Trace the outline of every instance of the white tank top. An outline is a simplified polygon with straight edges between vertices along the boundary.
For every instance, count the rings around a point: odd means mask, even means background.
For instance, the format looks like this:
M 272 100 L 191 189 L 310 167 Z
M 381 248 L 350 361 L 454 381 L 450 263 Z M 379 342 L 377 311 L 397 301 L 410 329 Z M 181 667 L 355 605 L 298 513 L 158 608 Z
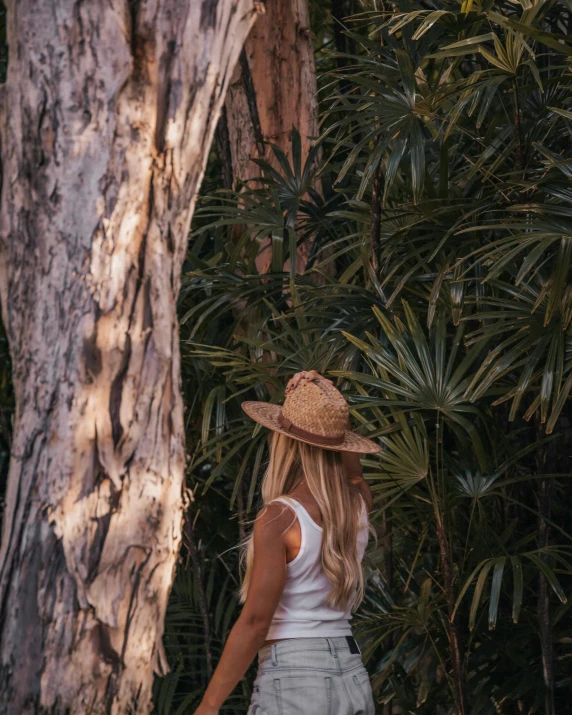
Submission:
M 331 583 L 321 567 L 321 555 L 322 529 L 311 517 L 301 503 L 290 497 L 280 497 L 272 501 L 280 501 L 290 506 L 296 514 L 300 525 L 301 535 L 300 549 L 297 555 L 287 566 L 287 575 L 284 589 L 267 635 L 267 640 L 287 638 L 351 636 L 350 622 L 351 611 L 338 610 L 327 605 L 326 601 L 331 589 Z M 363 558 L 368 539 L 366 503 L 362 501 L 361 525 L 357 537 L 357 553 L 360 563 Z

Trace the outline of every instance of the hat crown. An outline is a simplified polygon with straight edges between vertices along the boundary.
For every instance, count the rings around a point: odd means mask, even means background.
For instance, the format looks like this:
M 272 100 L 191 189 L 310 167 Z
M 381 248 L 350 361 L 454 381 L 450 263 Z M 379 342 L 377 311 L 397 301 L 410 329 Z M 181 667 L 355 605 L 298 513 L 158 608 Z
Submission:
M 302 381 L 292 390 L 286 394 L 282 410 L 283 416 L 295 426 L 310 433 L 325 437 L 341 437 L 349 427 L 349 409 L 346 401 L 340 392 L 329 382 L 314 380 L 312 381 Z

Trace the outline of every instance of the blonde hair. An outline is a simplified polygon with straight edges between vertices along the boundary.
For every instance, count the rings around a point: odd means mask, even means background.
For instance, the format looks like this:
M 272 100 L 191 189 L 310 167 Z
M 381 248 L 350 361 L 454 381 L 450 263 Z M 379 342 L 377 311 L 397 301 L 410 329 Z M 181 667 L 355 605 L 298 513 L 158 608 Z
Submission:
M 362 498 L 358 490 L 348 482 L 340 454 L 335 451 L 326 450 L 292 439 L 282 433 L 274 433 L 271 441 L 269 464 L 261 485 L 262 502 L 264 506 L 278 497 L 286 495 L 292 490 L 300 477 L 304 476 L 311 492 L 318 504 L 322 515 L 322 531 L 321 560 L 323 569 L 333 586 L 328 598 L 328 605 L 345 610 L 354 610 L 362 601 L 364 593 L 364 578 L 357 552 L 357 537 L 362 506 Z M 240 591 L 240 602 L 245 601 L 248 590 L 254 554 L 252 533 L 241 546 L 241 564 L 243 575 Z

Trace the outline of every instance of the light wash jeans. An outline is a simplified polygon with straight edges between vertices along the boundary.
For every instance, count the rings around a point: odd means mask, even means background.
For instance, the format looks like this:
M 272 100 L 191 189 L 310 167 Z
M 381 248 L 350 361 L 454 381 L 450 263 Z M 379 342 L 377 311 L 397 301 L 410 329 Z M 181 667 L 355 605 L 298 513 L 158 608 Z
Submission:
M 262 648 L 258 654 L 258 672 L 255 682 L 250 706 L 247 715 L 376 715 L 369 678 L 360 654 L 352 654 L 345 637 L 311 637 L 288 639 Z

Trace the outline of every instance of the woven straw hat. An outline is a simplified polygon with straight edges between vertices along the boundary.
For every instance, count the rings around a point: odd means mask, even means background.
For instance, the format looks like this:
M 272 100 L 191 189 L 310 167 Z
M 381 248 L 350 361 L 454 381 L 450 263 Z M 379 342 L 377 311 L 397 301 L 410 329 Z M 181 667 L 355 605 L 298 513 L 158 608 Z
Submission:
M 349 430 L 349 409 L 344 397 L 329 381 L 318 378 L 311 381 L 302 380 L 297 386 L 286 394 L 283 406 L 257 401 L 242 402 L 242 408 L 252 419 L 276 432 L 284 434 L 294 439 L 330 450 L 363 453 L 375 453 L 383 450 L 378 444 Z

